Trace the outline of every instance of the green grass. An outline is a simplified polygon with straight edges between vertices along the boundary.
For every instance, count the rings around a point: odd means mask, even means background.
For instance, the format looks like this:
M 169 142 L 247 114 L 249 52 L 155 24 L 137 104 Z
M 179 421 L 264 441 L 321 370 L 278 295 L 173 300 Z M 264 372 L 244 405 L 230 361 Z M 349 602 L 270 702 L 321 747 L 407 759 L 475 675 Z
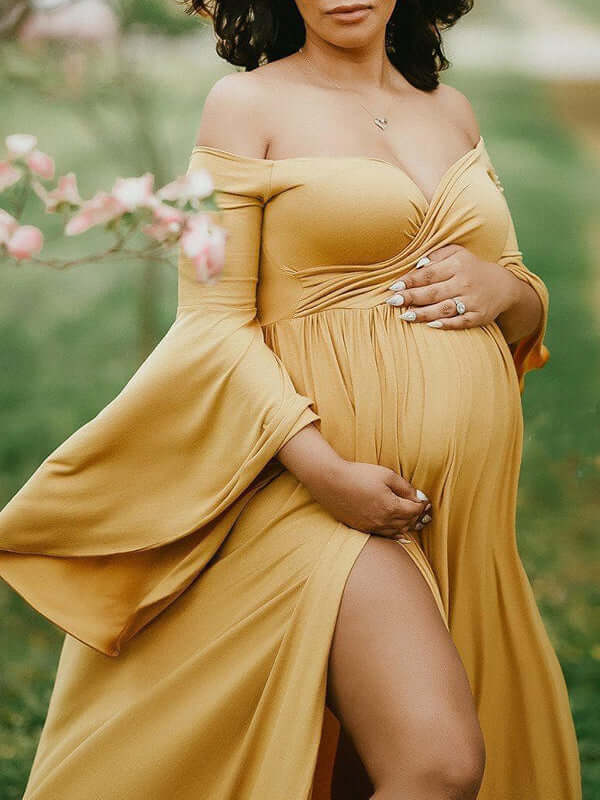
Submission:
M 547 281 L 551 294 L 551 315 L 547 341 L 552 357 L 544 370 L 528 374 L 524 403 L 526 430 L 518 515 L 518 535 L 522 556 L 568 683 L 582 757 L 586 800 L 600 798 L 598 697 L 594 693 L 600 667 L 600 633 L 597 620 L 600 586 L 594 567 L 599 516 L 596 499 L 599 474 L 598 405 L 599 345 L 589 295 L 594 277 L 585 235 L 595 203 L 597 177 L 569 134 L 556 121 L 543 86 L 521 78 L 450 73 L 443 78 L 464 90 L 475 105 L 489 152 L 504 183 L 527 264 Z M 141 268 L 118 264 L 88 265 L 63 273 L 30 268 L 0 268 L 0 355 L 3 378 L 0 387 L 3 438 L 0 447 L 0 501 L 7 501 L 51 450 L 116 396 L 139 362 L 137 305 Z M 103 91 L 103 112 L 93 102 L 82 120 L 81 104 L 19 85 L 18 91 L 0 83 L 3 99 L 3 134 L 17 130 L 37 132 L 41 146 L 57 156 L 59 171 L 74 169 L 82 178 L 82 193 L 111 186 L 115 175 L 139 174 L 154 163 L 166 178 L 185 171 L 203 97 L 213 75 L 183 81 L 152 83 L 138 99 L 155 147 L 143 149 L 133 126 L 131 107 L 114 80 Z M 3 649 L 0 654 L 0 681 L 4 700 L 0 713 L 0 800 L 20 798 L 45 716 L 63 635 L 4 585 L 0 589 Z M 156 326 L 157 340 L 172 321 L 176 294 L 175 270 L 164 268 Z

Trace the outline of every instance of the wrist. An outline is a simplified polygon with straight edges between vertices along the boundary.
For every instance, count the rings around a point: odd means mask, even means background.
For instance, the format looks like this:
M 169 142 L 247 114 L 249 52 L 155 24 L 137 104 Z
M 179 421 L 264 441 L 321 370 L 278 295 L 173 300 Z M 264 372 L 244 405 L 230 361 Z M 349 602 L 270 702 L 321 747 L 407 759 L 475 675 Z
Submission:
M 335 487 L 340 485 L 345 470 L 350 463 L 334 451 L 323 458 L 312 461 L 309 468 L 305 470 L 305 475 L 299 478 L 308 489 L 317 492 L 321 490 Z
M 502 268 L 505 279 L 505 288 L 502 294 L 503 299 L 498 317 L 500 317 L 513 309 L 519 304 L 522 294 L 524 282 L 509 270 Z
M 308 488 L 315 487 L 331 486 L 338 482 L 344 468 L 348 463 L 326 440 L 314 424 L 309 424 L 300 430 L 283 445 L 277 453 L 277 457 L 290 472 L 302 483 Z

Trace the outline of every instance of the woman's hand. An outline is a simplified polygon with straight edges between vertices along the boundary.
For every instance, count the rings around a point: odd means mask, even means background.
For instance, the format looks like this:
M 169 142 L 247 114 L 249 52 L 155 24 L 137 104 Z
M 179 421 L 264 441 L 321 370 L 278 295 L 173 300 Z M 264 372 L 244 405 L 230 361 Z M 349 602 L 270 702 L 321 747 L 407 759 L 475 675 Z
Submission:
M 313 422 L 301 428 L 278 452 L 277 459 L 304 484 L 315 500 L 327 510 L 339 521 L 355 529 L 382 536 L 402 540 L 413 525 L 418 532 L 432 520 L 431 504 L 424 492 L 414 488 L 407 480 L 391 469 L 380 465 L 345 460 L 330 446 Z
M 310 481 L 307 487 L 315 499 L 338 520 L 355 529 L 389 538 L 406 540 L 405 534 L 414 526 L 418 531 L 431 520 L 431 504 L 424 493 L 416 489 L 405 479 L 394 471 L 384 466 L 367 463 L 340 460 L 334 469 Z M 425 518 L 426 522 L 418 522 L 421 516 Z
M 448 329 L 459 329 L 481 326 L 491 322 L 514 304 L 518 296 L 518 278 L 498 264 L 481 259 L 460 245 L 453 244 L 442 247 L 419 260 L 417 266 L 388 288 L 396 293 L 386 300 L 389 304 L 402 307 L 401 319 L 411 322 L 424 322 L 433 327 Z M 465 312 L 459 315 L 454 298 L 464 304 Z

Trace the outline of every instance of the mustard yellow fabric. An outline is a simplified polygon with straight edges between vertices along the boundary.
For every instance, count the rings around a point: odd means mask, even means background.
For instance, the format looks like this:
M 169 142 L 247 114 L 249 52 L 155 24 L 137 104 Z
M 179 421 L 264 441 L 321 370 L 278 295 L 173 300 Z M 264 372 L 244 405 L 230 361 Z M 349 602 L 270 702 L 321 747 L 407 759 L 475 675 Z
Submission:
M 34 607 L 66 633 L 51 701 L 24 800 L 124 800 L 327 800 L 338 722 L 325 707 L 327 660 L 344 582 L 369 535 L 338 523 L 273 456 L 299 429 L 313 421 L 343 458 L 387 465 L 429 494 L 435 510 L 434 521 L 404 546 L 423 575 L 465 663 L 488 748 L 481 800 L 580 800 L 578 749 L 563 675 L 538 610 L 516 545 L 515 514 L 523 432 L 521 401 L 525 374 L 547 362 L 548 293 L 543 280 L 524 265 L 511 215 L 483 139 L 448 168 L 429 202 L 400 166 L 371 157 L 250 158 L 203 145 L 193 148 L 188 170 L 209 169 L 221 209 L 218 221 L 228 230 L 225 273 L 211 286 L 197 282 L 190 262 L 180 255 L 178 309 L 171 329 L 115 399 L 58 447 L 0 513 L 0 575 Z M 454 332 L 403 321 L 386 300 L 389 285 L 431 250 L 454 241 L 505 267 L 535 288 L 545 313 L 536 332 L 509 346 L 496 323 Z

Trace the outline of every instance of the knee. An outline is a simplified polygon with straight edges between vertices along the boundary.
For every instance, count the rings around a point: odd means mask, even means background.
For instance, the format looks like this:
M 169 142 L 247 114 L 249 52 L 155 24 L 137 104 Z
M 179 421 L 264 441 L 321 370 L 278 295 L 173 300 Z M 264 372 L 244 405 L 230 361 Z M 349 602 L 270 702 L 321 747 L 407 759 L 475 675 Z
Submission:
M 402 757 L 394 759 L 393 766 L 389 761 L 386 770 L 382 771 L 383 780 L 377 784 L 383 790 L 382 797 L 402 797 L 409 791 L 411 796 L 429 798 L 433 800 L 476 800 L 481 786 L 485 765 L 485 747 L 482 733 L 478 724 L 466 726 L 458 725 L 453 729 L 445 724 L 443 735 L 438 724 L 427 740 L 417 737 L 418 741 L 411 742 L 410 753 L 403 752 Z
M 432 792 L 431 796 L 445 800 L 473 800 L 477 798 L 483 777 L 485 765 L 485 748 L 482 733 L 478 728 L 475 732 L 469 731 L 468 736 L 449 736 L 442 747 L 433 752 L 431 758 L 425 768 L 422 776 L 423 782 Z
M 437 790 L 440 800 L 476 800 L 482 782 L 485 764 L 485 753 L 477 747 L 463 746 L 459 750 L 452 753 L 451 757 L 432 765 L 430 776 L 433 786 L 438 786 Z

